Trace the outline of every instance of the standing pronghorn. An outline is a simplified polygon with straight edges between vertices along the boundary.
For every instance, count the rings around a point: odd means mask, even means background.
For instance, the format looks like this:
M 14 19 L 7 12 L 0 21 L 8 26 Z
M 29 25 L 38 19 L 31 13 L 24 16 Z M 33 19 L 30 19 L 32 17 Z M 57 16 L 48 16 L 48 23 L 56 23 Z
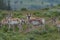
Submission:
M 56 25 L 57 27 L 59 33 L 60 31 L 60 21 L 56 21 Z
M 33 25 L 37 24 L 35 25 L 41 24 L 39 25 L 44 25 L 45 23 L 45 19 L 44 18 L 32 17 L 31 18 L 31 14 L 27 14 L 27 18 L 28 22 L 33 24 Z
M 36 28 L 36 26 L 40 26 L 41 25 L 44 29 L 45 30 L 45 19 L 44 18 L 35 18 L 35 17 L 31 17 L 31 14 L 27 14 L 27 24 L 28 24 L 28 29 L 30 29 L 29 24 L 31 26 L 30 24 L 34 25 L 32 26 L 33 29 L 34 29 L 34 27 Z M 29 31 L 29 30 L 26 30 Z M 35 26 L 33 27 L 33 26 Z M 44 25 L 44 26 L 43 25 Z
M 2 26 L 3 25 L 6 25 L 7 24 L 9 28 L 8 29 L 9 31 L 12 26 L 13 28 L 13 32 L 14 30 L 14 28 L 16 24 L 19 28 L 19 32 L 20 31 L 24 30 L 22 28 L 22 20 L 18 18 L 13 18 L 10 16 L 7 17 L 1 21 Z

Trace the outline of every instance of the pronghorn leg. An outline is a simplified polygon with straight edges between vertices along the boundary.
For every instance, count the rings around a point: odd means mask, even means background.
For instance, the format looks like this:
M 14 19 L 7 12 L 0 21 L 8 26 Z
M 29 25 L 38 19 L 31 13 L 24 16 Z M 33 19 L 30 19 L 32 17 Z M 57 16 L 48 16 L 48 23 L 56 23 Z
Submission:
M 60 27 L 57 27 L 58 31 L 59 33 L 60 31 Z
M 41 26 L 42 24 L 43 31 L 47 30 L 46 29 L 45 26 L 45 19 L 42 19 Z
M 42 24 L 41 26 L 43 31 L 46 31 L 45 24 Z
M 1 23 L 0 25 L 0 29 L 1 29 L 3 25 Z
M 15 26 L 13 25 L 12 24 L 13 28 L 13 32 L 15 32 Z
M 45 23 L 44 25 L 43 23 L 44 31 L 46 31 Z
M 19 24 L 18 27 L 19 28 L 19 32 L 22 32 L 23 31 L 22 24 Z
M 9 25 L 8 30 L 9 32 L 10 30 L 11 26 L 12 25 L 8 24 Z
M 60 28 L 58 26 L 58 32 L 60 32 Z
M 26 32 L 29 32 L 33 29 L 35 28 L 29 23 L 27 23 L 27 27 Z

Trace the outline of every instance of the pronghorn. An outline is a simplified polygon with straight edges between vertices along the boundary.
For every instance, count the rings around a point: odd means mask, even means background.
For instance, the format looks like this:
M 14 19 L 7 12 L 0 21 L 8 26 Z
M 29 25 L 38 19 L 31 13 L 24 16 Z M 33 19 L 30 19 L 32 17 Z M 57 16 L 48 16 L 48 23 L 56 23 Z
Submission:
M 15 26 L 13 25 L 17 25 L 19 27 L 19 31 L 23 31 L 21 30 L 22 28 L 22 23 L 21 25 L 22 22 L 23 21 L 18 18 L 10 18 L 6 19 L 3 19 L 1 22 L 2 25 L 7 25 L 5 24 L 9 25 L 9 28 L 8 29 L 9 31 L 11 27 L 13 27 L 13 31 Z
M 31 27 L 30 29 L 29 25 L 32 26 L 29 24 L 33 24 L 32 25 L 33 30 L 35 26 L 36 29 L 36 27 L 41 25 L 44 29 L 45 31 L 45 19 L 43 18 L 31 17 L 31 14 L 27 14 L 27 22 L 29 31 L 28 29 L 27 31 L 29 32 L 30 31 Z M 33 28 L 33 26 L 34 26 L 34 27 Z
M 13 27 L 13 31 L 15 26 L 13 25 L 17 25 L 19 27 L 19 31 L 23 30 L 22 29 L 22 21 L 24 21 L 19 18 L 13 18 L 11 13 L 9 14 L 8 14 L 6 18 L 2 19 L 1 24 L 4 25 L 9 25 L 8 31 L 9 30 L 10 30 L 11 27 Z
M 60 21 L 56 21 L 56 25 L 57 27 L 59 33 L 60 31 Z
M 38 25 L 39 24 L 40 25 L 44 25 L 45 23 L 45 19 L 44 18 L 32 17 L 31 18 L 31 14 L 27 14 L 27 20 L 28 20 L 30 24 L 31 22 L 34 26 L 35 24 Z
M 52 19 L 51 17 L 52 24 L 55 25 L 57 19 L 55 18 L 57 17 L 53 17 Z

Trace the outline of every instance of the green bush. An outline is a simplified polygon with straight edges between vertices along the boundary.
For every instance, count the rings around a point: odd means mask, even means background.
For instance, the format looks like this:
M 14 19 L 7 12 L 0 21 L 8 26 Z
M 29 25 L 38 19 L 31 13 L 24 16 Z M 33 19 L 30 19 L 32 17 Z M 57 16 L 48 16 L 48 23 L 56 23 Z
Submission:
M 32 14 L 38 17 L 42 17 L 44 15 L 42 14 L 44 13 L 36 12 Z
M 22 8 L 21 11 L 27 11 L 27 9 L 26 8 Z

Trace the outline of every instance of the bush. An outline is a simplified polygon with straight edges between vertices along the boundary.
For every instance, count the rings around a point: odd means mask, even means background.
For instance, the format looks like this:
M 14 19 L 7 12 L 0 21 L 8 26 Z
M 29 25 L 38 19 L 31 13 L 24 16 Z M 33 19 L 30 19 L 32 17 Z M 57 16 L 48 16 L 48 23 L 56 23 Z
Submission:
M 36 12 L 32 14 L 38 17 L 42 17 L 43 16 L 42 13 L 38 12 Z
M 27 9 L 26 8 L 22 8 L 21 11 L 27 11 Z

